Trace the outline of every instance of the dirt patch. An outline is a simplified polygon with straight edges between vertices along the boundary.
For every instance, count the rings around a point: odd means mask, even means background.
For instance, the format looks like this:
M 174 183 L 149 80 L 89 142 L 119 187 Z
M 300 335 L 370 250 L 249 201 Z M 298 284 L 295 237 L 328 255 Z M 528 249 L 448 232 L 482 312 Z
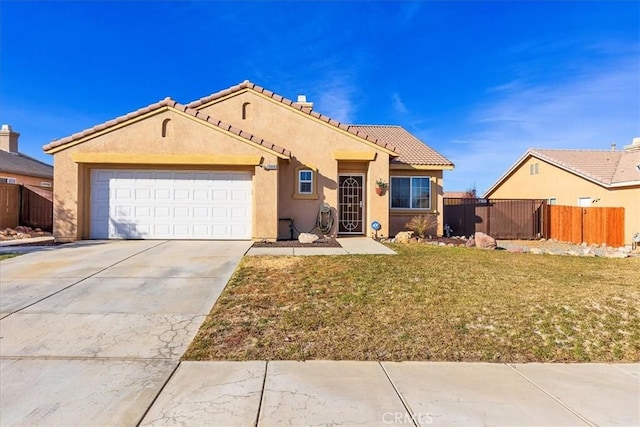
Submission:
M 325 239 L 320 239 L 312 243 L 301 243 L 297 240 L 280 240 L 273 242 L 255 242 L 252 247 L 261 248 L 276 248 L 281 247 L 292 248 L 316 248 L 340 248 L 341 246 L 336 239 L 328 238 L 323 238 Z

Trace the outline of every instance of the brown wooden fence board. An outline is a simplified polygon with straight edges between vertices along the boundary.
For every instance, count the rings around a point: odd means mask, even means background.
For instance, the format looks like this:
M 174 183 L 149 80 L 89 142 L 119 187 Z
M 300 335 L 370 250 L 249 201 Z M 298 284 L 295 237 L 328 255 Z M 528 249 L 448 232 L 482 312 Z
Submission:
M 29 186 L 22 186 L 22 201 L 20 221 L 21 225 L 28 226 L 34 228 L 40 228 L 45 231 L 52 231 L 53 223 L 53 214 L 52 191 L 43 190 L 39 188 L 33 188 Z
M 14 228 L 20 225 L 28 226 L 34 228 L 40 228 L 45 231 L 52 231 L 53 219 L 53 212 L 52 193 L 50 190 L 19 185 L 20 184 L 0 184 L 0 228 Z
M 0 228 L 14 228 L 19 225 L 20 205 L 20 186 L 16 184 L 4 184 L 0 184 Z
M 544 207 L 547 201 L 540 199 L 498 199 L 444 198 L 444 223 L 452 227 L 454 235 L 463 235 L 468 236 L 478 232 L 483 232 L 499 239 L 534 239 L 543 235 L 544 219 L 545 212 Z
M 612 207 L 614 208 L 592 207 L 587 208 L 571 206 L 551 205 L 547 207 L 548 229 L 548 237 L 556 240 L 570 242 L 579 244 L 584 242 L 588 244 L 605 244 L 609 246 L 624 246 L 624 208 Z

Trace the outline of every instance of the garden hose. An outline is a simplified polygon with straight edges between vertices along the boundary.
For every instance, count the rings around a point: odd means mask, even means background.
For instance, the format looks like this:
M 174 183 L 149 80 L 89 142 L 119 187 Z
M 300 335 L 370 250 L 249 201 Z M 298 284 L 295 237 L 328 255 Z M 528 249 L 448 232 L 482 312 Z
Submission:
M 333 227 L 334 219 L 333 212 L 331 208 L 327 203 L 323 203 L 319 210 L 317 223 L 317 227 L 323 234 L 327 234 L 331 231 Z M 325 219 L 326 217 L 326 223 L 324 219 Z

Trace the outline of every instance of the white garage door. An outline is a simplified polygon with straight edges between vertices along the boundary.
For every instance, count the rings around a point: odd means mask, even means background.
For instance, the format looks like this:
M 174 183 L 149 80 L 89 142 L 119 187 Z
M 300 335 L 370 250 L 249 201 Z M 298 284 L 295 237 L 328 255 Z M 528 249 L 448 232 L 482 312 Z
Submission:
M 251 239 L 252 182 L 250 173 L 237 172 L 116 170 L 91 170 L 91 238 L 98 239 L 126 238 L 137 239 Z

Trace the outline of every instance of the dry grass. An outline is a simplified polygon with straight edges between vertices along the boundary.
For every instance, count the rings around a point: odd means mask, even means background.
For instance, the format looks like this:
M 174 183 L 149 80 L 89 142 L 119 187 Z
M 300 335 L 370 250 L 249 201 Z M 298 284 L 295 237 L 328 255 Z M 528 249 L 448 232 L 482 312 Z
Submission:
M 415 245 L 394 247 L 399 256 L 271 257 L 246 257 L 218 301 L 186 354 L 185 359 L 276 360 L 332 359 L 367 360 L 436 360 L 517 362 L 540 361 L 640 361 L 640 259 L 611 259 L 549 256 Z
M 0 261 L 2 261 L 2 260 L 11 258 L 21 255 L 18 253 L 9 253 L 5 254 L 0 254 Z

